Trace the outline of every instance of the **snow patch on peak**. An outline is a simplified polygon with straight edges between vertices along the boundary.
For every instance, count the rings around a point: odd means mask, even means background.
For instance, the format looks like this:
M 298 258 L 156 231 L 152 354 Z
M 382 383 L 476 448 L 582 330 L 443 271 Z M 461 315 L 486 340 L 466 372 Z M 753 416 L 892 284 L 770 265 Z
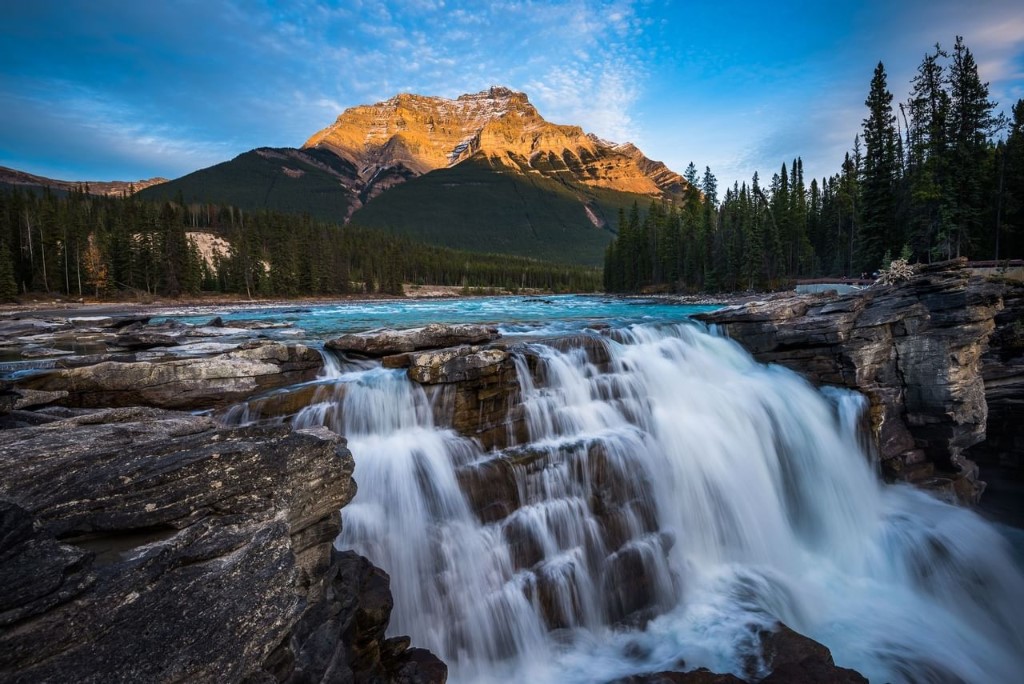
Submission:
M 604 139 L 592 133 L 588 133 L 586 137 L 599 146 L 611 149 L 618 149 L 621 145 L 618 143 Z

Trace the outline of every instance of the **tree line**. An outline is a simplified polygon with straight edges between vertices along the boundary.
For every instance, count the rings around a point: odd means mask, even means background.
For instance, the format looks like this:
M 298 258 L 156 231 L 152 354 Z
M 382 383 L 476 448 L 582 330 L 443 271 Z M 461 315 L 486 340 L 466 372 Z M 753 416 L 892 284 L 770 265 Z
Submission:
M 707 166 L 701 176 L 692 162 L 684 174 L 691 187 L 690 195 L 677 207 L 654 202 L 643 215 L 638 206 L 619 215 L 619 234 L 605 252 L 604 286 L 607 291 L 637 291 L 645 288 L 704 291 L 780 288 L 797 278 L 850 277 L 873 273 L 898 255 L 920 263 L 965 256 L 974 259 L 1003 259 L 1024 257 L 1024 99 L 1014 104 L 1010 120 L 998 114 L 969 47 L 958 36 L 951 52 L 937 45 L 925 55 L 912 81 L 908 99 L 894 106 L 883 63 L 875 68 L 866 99 L 867 115 L 837 173 L 823 179 L 805 179 L 801 157 L 783 164 L 765 186 L 756 172 L 750 183 L 734 184 L 719 202 L 717 179 Z
M 0 188 L 0 300 L 32 292 L 58 293 L 70 296 L 113 297 L 132 293 L 174 297 L 205 292 L 229 293 L 254 297 L 375 293 L 402 294 L 403 283 L 509 289 L 537 288 L 559 292 L 594 291 L 600 287 L 599 269 L 550 263 L 519 257 L 478 254 L 421 244 L 410 239 L 375 230 L 329 224 L 304 216 L 267 211 L 248 212 L 227 205 L 145 202 L 133 197 L 94 197 L 85 187 L 66 193 Z M 204 234 L 226 241 L 230 248 L 201 251 L 198 238 Z

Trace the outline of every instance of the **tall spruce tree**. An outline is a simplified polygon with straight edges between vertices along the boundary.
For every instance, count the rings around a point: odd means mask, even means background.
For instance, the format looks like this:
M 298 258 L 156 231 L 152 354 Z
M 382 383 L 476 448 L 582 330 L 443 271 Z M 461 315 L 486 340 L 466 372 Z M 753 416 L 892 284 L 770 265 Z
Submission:
M 930 260 L 939 235 L 949 233 L 951 220 L 948 163 L 948 121 L 950 106 L 949 94 L 946 90 L 942 64 L 938 61 L 949 56 L 937 43 L 933 52 L 925 55 L 912 82 L 911 96 L 906 108 L 910 113 L 907 135 L 907 171 L 906 186 L 910 195 L 908 203 L 908 240 L 915 258 L 924 261 Z
M 874 72 L 869 93 L 865 103 L 868 108 L 868 116 L 863 122 L 865 152 L 862 173 L 861 219 L 858 241 L 858 264 L 864 271 L 872 271 L 881 267 L 883 255 L 888 251 L 898 250 L 903 241 L 896 233 L 895 219 L 896 197 L 896 139 L 895 118 L 892 108 L 892 94 L 888 91 L 884 64 L 879 62 Z
M 949 171 L 952 205 L 952 214 L 948 232 L 940 237 L 938 248 L 945 251 L 946 258 L 960 256 L 962 252 L 970 253 L 971 244 L 981 237 L 982 219 L 988 204 L 986 189 L 989 180 L 983 172 L 994 148 L 989 143 L 990 137 L 1002 123 L 1002 118 L 995 115 L 996 103 L 989 99 L 988 83 L 981 82 L 973 55 L 964 43 L 962 36 L 956 36 L 948 77 L 950 100 L 949 133 L 950 148 Z
M 15 271 L 13 258 L 12 254 L 4 240 L 0 237 L 0 301 L 5 301 L 13 299 L 18 295 L 18 287 L 15 278 Z
M 1019 99 L 1012 109 L 1012 117 L 999 168 L 999 174 L 993 250 L 996 259 L 1024 255 L 1024 99 Z

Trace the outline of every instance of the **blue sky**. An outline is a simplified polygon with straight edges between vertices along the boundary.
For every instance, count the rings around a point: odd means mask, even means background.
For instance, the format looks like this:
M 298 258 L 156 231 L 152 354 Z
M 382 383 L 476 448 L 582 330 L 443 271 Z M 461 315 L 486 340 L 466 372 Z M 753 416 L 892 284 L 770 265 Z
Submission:
M 383 100 L 400 91 L 453 97 L 499 84 L 525 91 L 548 121 L 577 124 L 609 140 L 632 142 L 681 173 L 688 162 L 710 166 L 722 185 L 775 172 L 783 161 L 802 155 L 807 177 L 834 174 L 859 128 L 872 71 L 878 60 L 885 62 L 895 100 L 905 99 L 916 64 L 937 40 L 948 48 L 959 33 L 975 54 L 983 77 L 1003 110 L 1024 95 L 1024 3 L 999 0 L 899 0 L 851 2 L 704 2 L 649 0 L 571 0 L 566 2 L 352 1 L 344 2 L 227 0 L 122 2 L 33 0 L 6 4 L 0 24 L 0 165 L 69 180 L 134 179 L 155 176 L 176 177 L 258 146 L 298 146 L 348 107 Z

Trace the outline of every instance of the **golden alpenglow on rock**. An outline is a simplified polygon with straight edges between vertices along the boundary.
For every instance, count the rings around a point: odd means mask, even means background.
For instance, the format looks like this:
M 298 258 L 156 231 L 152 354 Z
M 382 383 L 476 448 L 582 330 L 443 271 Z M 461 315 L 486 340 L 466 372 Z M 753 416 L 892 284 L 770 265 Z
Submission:
M 525 173 L 536 173 L 557 178 L 563 175 L 569 180 L 590 186 L 668 199 L 678 199 L 685 190 L 686 180 L 660 163 L 648 159 L 633 144 L 613 144 L 586 133 L 578 126 L 558 125 L 545 121 L 524 93 L 497 86 L 481 92 L 450 99 L 403 93 L 379 103 L 348 108 L 333 124 L 312 136 L 303 147 L 327 149 L 353 163 L 365 183 L 374 185 L 381 174 L 403 167 L 414 176 L 453 166 L 471 158 L 484 160 L 493 167 Z

